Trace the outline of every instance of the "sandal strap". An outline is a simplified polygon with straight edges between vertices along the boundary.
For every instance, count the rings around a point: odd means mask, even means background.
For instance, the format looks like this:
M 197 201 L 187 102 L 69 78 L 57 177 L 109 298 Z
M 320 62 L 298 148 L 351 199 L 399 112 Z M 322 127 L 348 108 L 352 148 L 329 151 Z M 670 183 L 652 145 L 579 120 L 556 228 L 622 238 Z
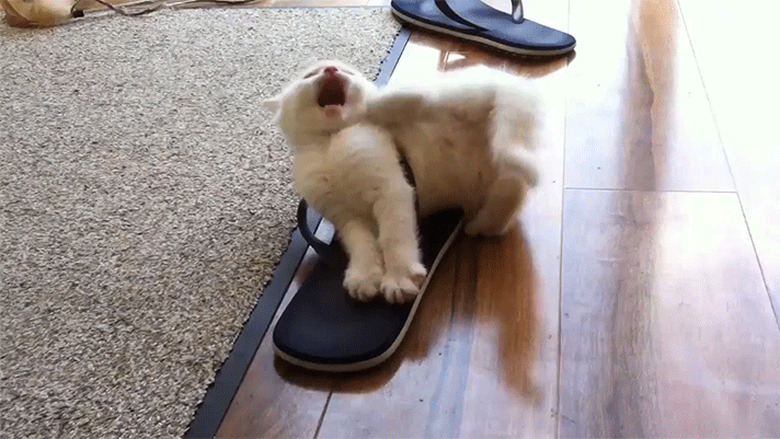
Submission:
M 459 23 L 473 28 L 480 31 L 484 31 L 488 29 L 481 26 L 475 24 L 465 19 L 456 13 L 449 5 L 447 0 L 435 0 L 435 3 L 439 10 L 449 18 Z
M 473 27 L 481 31 L 487 30 L 487 29 L 471 22 L 457 14 L 452 8 L 447 0 L 435 0 L 435 3 L 442 13 L 443 13 L 450 18 L 462 24 Z M 524 21 L 524 10 L 522 0 L 511 0 L 512 5 L 511 14 L 510 14 L 514 22 L 521 23 Z M 469 0 L 472 1 L 480 1 L 478 0 Z
M 347 263 L 348 258 L 339 244 L 328 244 L 316 237 L 309 227 L 308 222 L 308 215 L 309 207 L 305 200 L 301 199 L 298 207 L 297 214 L 298 228 L 300 233 L 305 240 L 325 263 L 333 267 L 343 268 Z
M 511 14 L 514 21 L 520 24 L 524 19 L 524 11 L 523 7 L 522 0 L 512 0 L 512 10 Z

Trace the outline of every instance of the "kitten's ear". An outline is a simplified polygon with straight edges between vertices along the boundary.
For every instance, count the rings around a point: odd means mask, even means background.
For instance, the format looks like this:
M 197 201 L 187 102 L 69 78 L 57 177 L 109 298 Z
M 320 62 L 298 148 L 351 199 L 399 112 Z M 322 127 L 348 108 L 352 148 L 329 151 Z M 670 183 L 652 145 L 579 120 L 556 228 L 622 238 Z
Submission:
M 280 97 L 277 96 L 272 98 L 264 100 L 263 103 L 264 108 L 265 108 L 269 111 L 275 113 L 279 111 L 281 107 L 281 101 Z

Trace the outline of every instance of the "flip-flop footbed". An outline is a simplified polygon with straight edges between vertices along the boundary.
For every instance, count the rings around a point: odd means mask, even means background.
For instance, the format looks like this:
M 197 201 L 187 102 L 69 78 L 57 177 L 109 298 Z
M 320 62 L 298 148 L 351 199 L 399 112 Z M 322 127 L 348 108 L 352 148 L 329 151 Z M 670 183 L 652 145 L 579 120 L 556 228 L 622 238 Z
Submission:
M 292 364 L 319 371 L 343 372 L 362 370 L 379 364 L 391 356 L 402 341 L 421 302 L 423 294 L 436 270 L 438 264 L 460 230 L 462 215 L 460 211 L 444 211 L 420 220 L 419 232 L 423 263 L 429 272 L 419 294 L 414 301 L 404 304 L 391 304 L 382 299 L 364 303 L 352 299 L 342 285 L 344 278 L 344 267 L 319 261 L 282 314 L 273 332 L 273 345 L 278 356 Z M 330 246 L 341 246 L 336 240 Z

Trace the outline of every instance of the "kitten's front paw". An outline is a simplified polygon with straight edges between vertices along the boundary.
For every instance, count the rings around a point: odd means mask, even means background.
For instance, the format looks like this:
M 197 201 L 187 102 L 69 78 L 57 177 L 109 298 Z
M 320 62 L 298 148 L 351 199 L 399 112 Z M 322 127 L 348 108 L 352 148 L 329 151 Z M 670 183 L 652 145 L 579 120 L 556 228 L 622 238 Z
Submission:
M 418 288 L 421 288 L 427 276 L 427 270 L 421 263 L 417 262 L 408 267 L 408 274 L 410 278 Z
M 383 94 L 368 100 L 366 114 L 368 120 L 379 125 L 394 124 L 400 123 L 411 118 L 417 117 L 421 112 L 424 106 L 424 96 L 420 93 L 408 91 L 395 91 L 389 93 Z
M 343 285 L 354 299 L 361 301 L 368 301 L 376 297 L 380 291 L 379 287 L 382 280 L 382 272 L 378 267 L 374 269 L 364 270 L 360 270 L 352 268 L 347 269 L 345 273 L 345 277 Z
M 395 273 L 391 272 L 386 273 L 381 284 L 381 291 L 386 300 L 391 303 L 403 303 L 407 301 L 412 300 L 420 293 L 420 289 L 426 278 L 427 271 L 423 265 L 419 263 L 415 263 L 405 269 Z

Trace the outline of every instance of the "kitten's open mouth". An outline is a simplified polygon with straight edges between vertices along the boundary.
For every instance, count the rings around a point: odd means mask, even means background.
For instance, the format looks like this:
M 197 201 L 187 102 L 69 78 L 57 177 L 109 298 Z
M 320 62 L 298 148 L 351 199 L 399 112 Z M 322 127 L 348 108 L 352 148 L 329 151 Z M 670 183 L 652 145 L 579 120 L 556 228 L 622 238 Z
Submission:
M 323 108 L 331 106 L 344 106 L 346 103 L 346 91 L 347 81 L 346 79 L 336 75 L 326 75 L 322 82 L 318 98 L 318 105 Z

